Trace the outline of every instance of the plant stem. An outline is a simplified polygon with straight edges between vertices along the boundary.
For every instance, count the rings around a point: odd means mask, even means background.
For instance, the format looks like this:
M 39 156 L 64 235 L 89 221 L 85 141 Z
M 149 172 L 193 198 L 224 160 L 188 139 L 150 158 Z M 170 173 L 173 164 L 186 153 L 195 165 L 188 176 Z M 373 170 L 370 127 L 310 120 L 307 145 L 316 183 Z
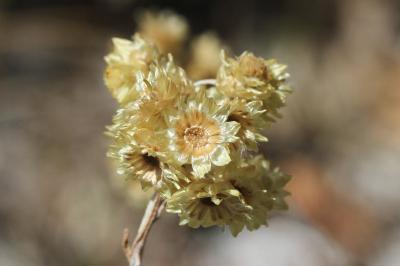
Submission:
M 194 85 L 195 87 L 205 85 L 215 86 L 216 84 L 216 80 L 214 79 L 205 79 L 203 80 L 199 80 L 195 82 L 194 81 Z
M 152 198 L 148 203 L 143 217 L 136 236 L 134 240 L 130 246 L 129 237 L 129 230 L 125 229 L 123 234 L 122 245 L 123 250 L 128 261 L 130 266 L 139 266 L 141 265 L 143 249 L 144 249 L 145 242 L 152 226 L 159 216 L 164 208 L 165 204 L 158 193 L 155 193 Z

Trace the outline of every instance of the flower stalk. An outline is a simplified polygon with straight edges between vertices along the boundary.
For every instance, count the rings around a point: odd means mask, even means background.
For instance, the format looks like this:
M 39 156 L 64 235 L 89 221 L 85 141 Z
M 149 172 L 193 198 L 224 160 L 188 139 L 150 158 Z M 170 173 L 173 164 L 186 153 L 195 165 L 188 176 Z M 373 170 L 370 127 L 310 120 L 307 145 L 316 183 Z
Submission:
M 129 230 L 125 229 L 123 234 L 122 245 L 123 250 L 130 266 L 140 266 L 142 261 L 142 255 L 144 248 L 144 246 L 151 228 L 152 226 L 159 217 L 164 209 L 165 203 L 162 199 L 158 193 L 155 193 L 152 199 L 148 203 L 143 217 L 136 236 L 132 244 L 130 244 L 129 237 Z
M 216 80 L 214 79 L 206 79 L 202 80 L 199 80 L 195 82 L 194 81 L 194 86 L 196 87 L 206 85 L 211 86 L 215 86 L 216 84 Z

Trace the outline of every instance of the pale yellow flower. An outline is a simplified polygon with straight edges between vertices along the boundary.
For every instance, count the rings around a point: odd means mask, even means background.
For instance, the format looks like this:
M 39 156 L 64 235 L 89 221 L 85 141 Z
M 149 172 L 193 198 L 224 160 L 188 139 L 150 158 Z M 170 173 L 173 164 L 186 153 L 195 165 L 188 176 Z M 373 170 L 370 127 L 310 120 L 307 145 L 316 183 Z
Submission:
M 148 67 L 147 75 L 140 71 L 136 72 L 136 80 L 131 90 L 137 95 L 137 99 L 131 101 L 118 110 L 113 119 L 113 124 L 108 127 L 108 135 L 113 138 L 113 143 L 108 154 L 119 162 L 119 173 L 127 177 L 140 180 L 144 187 L 154 186 L 158 190 L 165 186 L 168 180 L 177 185 L 178 180 L 187 178 L 182 173 L 178 173 L 179 165 L 175 166 L 171 165 L 172 161 L 166 155 L 169 142 L 165 134 L 167 127 L 162 113 L 170 109 L 174 111 L 177 99 L 191 93 L 192 85 L 190 81 L 186 77 L 184 71 L 175 65 L 171 57 L 166 58 L 161 58 L 159 62 L 152 62 Z
M 151 129 L 151 126 L 143 127 L 138 126 L 130 128 L 118 127 L 109 128 L 108 134 L 112 137 L 113 142 L 110 146 L 108 156 L 114 159 L 117 165 L 117 173 L 121 176 L 128 180 L 139 180 L 144 189 L 152 188 L 157 191 L 166 198 L 179 189 L 189 181 L 188 177 L 189 175 L 184 168 L 174 164 L 165 154 L 167 144 L 164 131 L 154 131 L 156 126 Z
M 267 60 L 255 56 L 251 53 L 245 52 L 236 59 L 232 58 L 227 58 L 224 52 L 221 54 L 222 64 L 217 75 L 217 89 L 224 95 L 231 98 L 240 98 L 248 101 L 259 100 L 263 100 L 263 107 L 266 111 L 265 114 L 269 120 L 273 120 L 273 117 L 279 117 L 277 110 L 285 104 L 287 94 L 291 92 L 290 87 L 285 83 L 289 75 L 286 71 L 286 66 L 278 63 L 274 60 Z
M 176 107 L 176 101 L 182 96 L 191 94 L 194 89 L 190 80 L 186 76 L 185 72 L 181 69 L 174 65 L 171 57 L 168 62 L 161 65 L 152 65 L 147 76 L 140 72 L 137 75 L 137 81 L 135 87 L 135 89 L 140 97 L 134 104 L 140 113 L 143 119 L 156 118 L 161 118 L 160 116 L 162 112 L 166 112 L 167 109 Z
M 112 40 L 114 48 L 112 52 L 105 57 L 107 65 L 104 75 L 105 84 L 110 91 L 112 95 L 120 104 L 124 104 L 130 101 L 137 99 L 138 95 L 137 91 L 133 88 L 135 84 L 137 71 L 140 71 L 147 74 L 150 63 L 159 60 L 160 54 L 154 45 L 152 45 L 144 40 L 137 34 L 133 36 L 133 41 L 119 38 L 113 38 Z
M 232 234 L 236 235 L 240 231 L 237 227 L 238 221 L 247 220 L 246 216 L 250 213 L 251 207 L 246 204 L 241 196 L 239 191 L 234 188 L 229 182 L 215 182 L 211 180 L 202 179 L 193 182 L 181 190 L 173 194 L 171 198 L 167 200 L 167 212 L 176 213 L 180 216 L 180 225 L 187 225 L 194 228 L 203 227 L 218 226 L 223 227 L 231 225 Z
M 172 195 L 167 202 L 167 211 L 179 214 L 181 220 L 180 224 L 196 228 L 200 226 L 207 227 L 215 225 L 220 227 L 229 226 L 233 235 L 237 235 L 245 227 L 251 231 L 257 229 L 263 225 L 267 225 L 267 220 L 269 212 L 274 209 L 283 209 L 286 205 L 284 197 L 289 194 L 283 189 L 290 177 L 282 173 L 277 169 L 271 169 L 268 162 L 261 155 L 249 159 L 233 162 L 223 167 L 215 167 L 201 179 L 194 180 Z
M 290 75 L 286 71 L 287 66 L 279 63 L 274 59 L 270 59 L 265 61 L 268 69 L 271 80 L 269 85 L 274 88 L 268 98 L 263 99 L 263 105 L 267 112 L 265 111 L 266 119 L 273 122 L 275 118 L 279 118 L 282 116 L 278 113 L 278 109 L 284 106 L 287 100 L 287 96 L 292 92 L 292 87 L 291 89 L 290 85 L 286 82 Z
M 250 231 L 258 228 L 262 225 L 267 225 L 267 219 L 270 211 L 276 209 L 283 209 L 287 206 L 285 202 L 285 197 L 289 194 L 284 189 L 286 184 L 290 179 L 291 177 L 279 171 L 279 169 L 272 169 L 269 162 L 261 155 L 258 155 L 252 158 L 240 161 L 235 164 L 231 164 L 225 169 L 226 173 L 225 180 L 229 180 L 234 187 L 239 191 L 247 204 L 253 208 L 248 219 L 244 221 L 244 225 Z
M 118 166 L 117 173 L 128 178 L 137 179 L 141 181 L 144 187 L 147 187 L 152 185 L 156 185 L 159 180 L 161 180 L 161 175 L 162 171 L 161 167 L 161 163 L 158 157 L 153 153 L 137 146 L 127 143 L 119 143 L 117 140 L 116 143 L 110 147 L 109 156 L 113 158 L 118 162 Z
M 285 200 L 285 197 L 291 194 L 285 190 L 285 185 L 291 180 L 291 176 L 282 172 L 281 172 L 279 168 L 272 168 L 269 161 L 265 160 L 261 160 L 261 165 L 264 175 L 262 175 L 263 182 L 270 196 L 273 201 L 273 209 L 280 210 L 287 210 L 288 206 Z
M 213 100 L 206 97 L 204 91 L 199 91 L 194 99 L 185 97 L 181 99 L 178 105 L 178 109 L 174 112 L 167 114 L 165 119 L 168 124 L 168 137 L 170 140 L 170 144 L 169 148 L 178 164 L 191 164 L 195 175 L 201 178 L 211 169 L 211 164 L 218 166 L 222 166 L 228 164 L 231 160 L 229 153 L 229 145 L 238 140 L 236 135 L 241 125 L 234 121 L 227 122 L 228 112 L 228 106 L 217 105 Z
M 222 64 L 218 72 L 217 81 L 217 89 L 221 91 L 226 96 L 235 98 L 236 97 L 252 100 L 259 100 L 268 97 L 268 84 L 269 78 L 267 68 L 263 59 L 255 57 L 253 54 L 244 52 L 238 59 L 231 58 L 227 58 L 225 52 L 221 52 L 221 56 Z
M 174 64 L 172 57 L 163 58 L 157 63 L 153 62 L 149 67 L 147 75 L 140 71 L 136 72 L 136 80 L 131 90 L 138 98 L 127 103 L 119 110 L 114 118 L 113 127 L 127 127 L 146 128 L 146 125 L 151 125 L 150 131 L 161 130 L 166 128 L 162 113 L 169 109 L 176 109 L 176 100 L 186 95 L 190 95 L 194 89 L 191 82 L 186 76 L 185 72 Z M 142 135 L 149 135 L 142 132 Z
M 192 41 L 191 48 L 191 53 L 190 60 L 187 67 L 188 74 L 191 78 L 196 79 L 201 79 L 214 78 L 221 64 L 220 53 L 222 48 L 222 44 L 220 40 L 217 35 L 211 32 L 207 32 L 202 34 L 198 37 Z
M 229 115 L 227 121 L 237 121 L 240 125 L 240 129 L 238 134 L 240 141 L 234 145 L 234 148 L 241 154 L 248 151 L 258 151 L 258 143 L 269 141 L 263 134 L 262 136 L 262 131 L 266 128 L 267 122 L 264 117 L 265 109 L 263 109 L 263 101 L 253 101 L 247 102 L 243 99 L 235 98 L 230 103 L 230 108 Z
M 196 228 L 213 226 L 228 227 L 235 237 L 244 228 L 254 230 L 266 224 L 270 210 L 287 208 L 285 198 L 288 194 L 284 188 L 290 177 L 280 171 L 272 168 L 267 160 L 258 153 L 258 144 L 268 140 L 261 132 L 278 116 L 278 109 L 284 105 L 289 88 L 286 82 L 288 75 L 284 66 L 273 60 L 265 60 L 247 52 L 236 58 L 227 58 L 223 52 L 220 60 L 216 55 L 221 45 L 215 35 L 205 34 L 194 42 L 192 58 L 189 68 L 193 77 L 210 78 L 193 82 L 188 78 L 184 70 L 176 65 L 171 54 L 164 56 L 159 53 L 156 44 L 164 52 L 178 52 L 187 34 L 187 26 L 184 20 L 172 13 L 148 14 L 142 17 L 139 27 L 143 38 L 136 34 L 132 40 L 113 38 L 114 50 L 105 57 L 107 64 L 104 78 L 108 88 L 120 105 L 106 133 L 111 139 L 108 156 L 114 159 L 119 177 L 128 180 L 127 186 L 133 191 L 139 182 L 144 190 L 155 191 L 167 202 L 167 211 L 179 214 L 181 224 Z M 217 70 L 217 80 L 212 79 Z
M 180 187 L 181 181 L 187 179 L 181 170 L 179 171 L 180 167 L 171 164 L 171 160 L 166 155 L 169 141 L 166 137 L 165 130 L 165 123 L 155 117 L 146 119 L 142 114 L 142 110 L 134 102 L 120 109 L 114 117 L 112 125 L 108 127 L 107 134 L 113 139 L 107 156 L 114 158 L 117 164 L 117 173 L 128 179 L 140 180 L 143 188 L 148 188 L 152 187 L 163 194 L 168 195 Z
M 139 31 L 142 36 L 156 45 L 162 53 L 173 53 L 173 54 L 177 53 L 182 46 L 187 37 L 188 33 L 188 26 L 186 20 L 182 17 L 170 11 L 164 11 L 159 13 L 147 12 L 140 17 L 138 25 Z
M 234 121 L 240 123 L 240 128 L 238 133 L 239 141 L 235 142 L 231 147 L 239 157 L 239 158 L 251 151 L 258 151 L 258 142 L 266 142 L 269 140 L 262 134 L 271 121 L 265 114 L 266 110 L 264 108 L 263 102 L 259 100 L 255 100 L 247 101 L 242 98 L 236 98 L 230 99 L 223 95 L 216 87 L 210 87 L 206 92 L 208 97 L 212 99 L 222 106 L 230 106 L 227 121 Z
M 160 106 L 157 102 L 148 100 L 142 98 L 130 103 L 119 109 L 117 111 L 113 118 L 113 124 L 107 127 L 108 131 L 106 133 L 113 138 L 126 143 L 133 143 L 136 145 L 141 145 L 147 148 L 158 152 L 163 150 L 167 147 L 168 141 L 165 137 L 164 131 L 166 130 L 166 125 L 163 119 L 156 115 L 160 113 Z

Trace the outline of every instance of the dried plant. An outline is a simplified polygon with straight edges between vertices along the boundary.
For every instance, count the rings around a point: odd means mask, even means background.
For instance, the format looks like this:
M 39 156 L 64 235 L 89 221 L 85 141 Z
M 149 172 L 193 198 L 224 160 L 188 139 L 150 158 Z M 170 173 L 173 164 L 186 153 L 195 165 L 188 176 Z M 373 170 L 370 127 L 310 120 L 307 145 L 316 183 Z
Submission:
M 258 143 L 268 141 L 262 131 L 279 117 L 278 110 L 284 105 L 290 89 L 286 82 L 288 75 L 286 67 L 273 60 L 266 60 L 246 51 L 237 58 L 229 58 L 223 50 L 220 54 L 221 64 L 217 71 L 215 79 L 192 81 L 183 69 L 176 65 L 171 54 L 165 55 L 159 51 L 153 42 L 137 33 L 131 40 L 113 38 L 114 49 L 106 58 L 105 84 L 120 106 L 106 132 L 112 141 L 108 155 L 114 159 L 118 166 L 117 172 L 128 180 L 139 180 L 144 190 L 151 189 L 156 193 L 147 208 L 135 241 L 130 246 L 127 231 L 124 235 L 123 246 L 130 265 L 140 265 L 142 247 L 152 224 L 166 205 L 166 212 L 179 214 L 181 225 L 187 225 L 194 228 L 215 226 L 228 227 L 235 237 L 245 227 L 249 230 L 254 230 L 267 223 L 267 216 L 271 210 L 288 208 L 283 198 L 289 194 L 283 189 L 290 177 L 272 166 L 258 150 Z

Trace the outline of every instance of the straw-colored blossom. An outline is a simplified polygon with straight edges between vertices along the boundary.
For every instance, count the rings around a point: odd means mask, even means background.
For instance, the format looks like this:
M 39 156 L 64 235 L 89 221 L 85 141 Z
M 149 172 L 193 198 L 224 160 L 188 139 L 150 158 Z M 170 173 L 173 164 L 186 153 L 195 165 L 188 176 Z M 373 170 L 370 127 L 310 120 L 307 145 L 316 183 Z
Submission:
M 267 223 L 267 216 L 271 210 L 283 208 L 282 203 L 287 192 L 283 189 L 289 178 L 276 169 L 270 169 L 267 161 L 261 156 L 257 156 L 249 160 L 244 160 L 241 162 L 232 162 L 226 167 L 218 167 L 209 172 L 204 179 L 196 180 L 183 189 L 175 193 L 167 202 L 167 210 L 176 213 L 180 216 L 181 224 L 186 224 L 192 227 L 196 228 L 200 226 L 207 227 L 216 225 L 222 227 L 229 226 L 233 235 L 237 235 L 245 226 L 248 230 L 254 230 Z
M 214 78 L 219 68 L 221 63 L 220 52 L 223 46 L 221 41 L 215 33 L 211 32 L 207 32 L 202 34 L 191 42 L 191 51 L 190 60 L 188 66 L 188 73 L 191 78 L 197 79 Z
M 242 53 L 237 59 L 227 57 L 224 51 L 221 55 L 222 64 L 217 75 L 217 89 L 227 97 L 233 98 L 237 97 L 248 101 L 259 100 L 263 101 L 263 108 L 266 110 L 265 115 L 272 121 L 274 116 L 279 118 L 278 109 L 285 105 L 287 94 L 292 91 L 286 82 L 289 75 L 286 71 L 286 66 L 278 63 L 274 60 L 266 60 L 251 53 L 247 52 Z
M 186 179 L 178 170 L 179 165 L 175 166 L 170 164 L 171 159 L 167 157 L 169 141 L 166 135 L 167 124 L 165 122 L 162 114 L 166 110 L 175 108 L 177 98 L 181 95 L 187 95 L 192 89 L 190 81 L 186 78 L 184 72 L 179 68 L 173 64 L 172 57 L 167 62 L 160 65 L 154 63 L 148 67 L 149 69 L 147 75 L 139 71 L 136 74 L 136 82 L 132 89 L 137 93 L 137 99 L 128 103 L 123 107 L 118 110 L 113 119 L 113 124 L 108 127 L 107 134 L 112 138 L 113 142 L 110 148 L 109 156 L 118 161 L 118 173 L 126 177 L 139 180 L 145 188 L 153 186 L 158 190 L 165 188 L 166 182 L 173 182 L 175 186 L 180 179 Z
M 203 227 L 218 226 L 223 227 L 228 225 L 232 225 L 231 230 L 235 236 L 240 230 L 235 228 L 235 224 L 241 224 L 251 212 L 251 207 L 246 204 L 239 191 L 234 188 L 228 181 L 216 182 L 208 179 L 206 180 L 200 180 L 193 182 L 183 189 L 175 193 L 167 202 L 167 212 L 177 213 L 180 217 L 180 225 L 188 225 L 194 228 Z
M 182 46 L 187 37 L 189 29 L 186 21 L 183 17 L 178 15 L 173 12 L 169 11 L 164 11 L 160 12 L 146 12 L 141 15 L 139 19 L 138 27 L 141 34 L 146 40 L 150 41 L 156 45 L 161 52 L 165 54 L 170 53 L 174 54 L 178 52 Z
M 141 38 L 139 34 L 135 34 L 132 40 L 117 38 L 112 38 L 113 47 L 113 51 L 105 57 L 107 65 L 104 75 L 105 83 L 112 95 L 120 104 L 124 104 L 130 101 L 134 100 L 138 97 L 137 93 L 133 88 L 136 81 L 136 73 L 140 71 L 147 73 L 151 62 L 158 60 L 160 55 L 157 49 L 152 45 Z
M 201 179 L 205 174 L 210 171 L 212 165 L 221 166 L 228 164 L 231 160 L 229 152 L 229 145 L 238 140 L 237 133 L 241 125 L 234 121 L 227 121 L 229 107 L 219 105 L 211 99 L 207 98 L 204 91 L 199 91 L 195 97 L 191 98 L 182 98 L 178 104 L 177 109 L 167 114 L 165 119 L 168 125 L 168 137 L 170 140 L 170 150 L 177 163 L 181 165 L 186 164 L 191 164 L 195 175 Z
M 276 168 L 271 168 L 270 164 L 259 152 L 259 144 L 268 141 L 263 130 L 279 116 L 278 111 L 285 103 L 290 89 L 287 84 L 286 67 L 273 60 L 266 60 L 246 51 L 237 58 L 229 58 L 222 51 L 221 64 L 216 74 L 218 63 L 214 56 L 220 44 L 213 36 L 203 36 L 202 43 L 196 51 L 192 75 L 217 75 L 215 79 L 192 81 L 183 69 L 176 64 L 171 54 L 166 55 L 159 52 L 155 45 L 159 46 L 162 51 L 176 51 L 186 37 L 187 30 L 185 22 L 172 13 L 160 15 L 146 15 L 138 27 L 144 39 L 137 34 L 130 40 L 113 38 L 113 51 L 106 56 L 105 84 L 120 106 L 106 132 L 111 141 L 108 156 L 113 159 L 119 178 L 127 180 L 127 186 L 140 183 L 143 190 L 153 191 L 159 194 L 166 203 L 166 211 L 179 214 L 181 224 L 196 228 L 213 226 L 228 227 L 235 237 L 244 228 L 254 230 L 267 223 L 267 218 L 272 210 L 288 208 L 284 199 L 288 194 L 284 188 L 290 177 Z M 212 63 L 207 57 L 212 50 Z M 200 47 L 210 47 L 203 51 Z
M 269 140 L 262 134 L 267 125 L 267 121 L 265 120 L 263 114 L 267 111 L 263 107 L 262 101 L 253 101 L 247 102 L 242 99 L 236 98 L 230 102 L 230 109 L 228 119 L 228 121 L 235 121 L 239 123 L 240 127 L 238 134 L 240 141 L 234 147 L 241 153 L 249 151 L 258 151 L 258 143 L 265 142 Z

